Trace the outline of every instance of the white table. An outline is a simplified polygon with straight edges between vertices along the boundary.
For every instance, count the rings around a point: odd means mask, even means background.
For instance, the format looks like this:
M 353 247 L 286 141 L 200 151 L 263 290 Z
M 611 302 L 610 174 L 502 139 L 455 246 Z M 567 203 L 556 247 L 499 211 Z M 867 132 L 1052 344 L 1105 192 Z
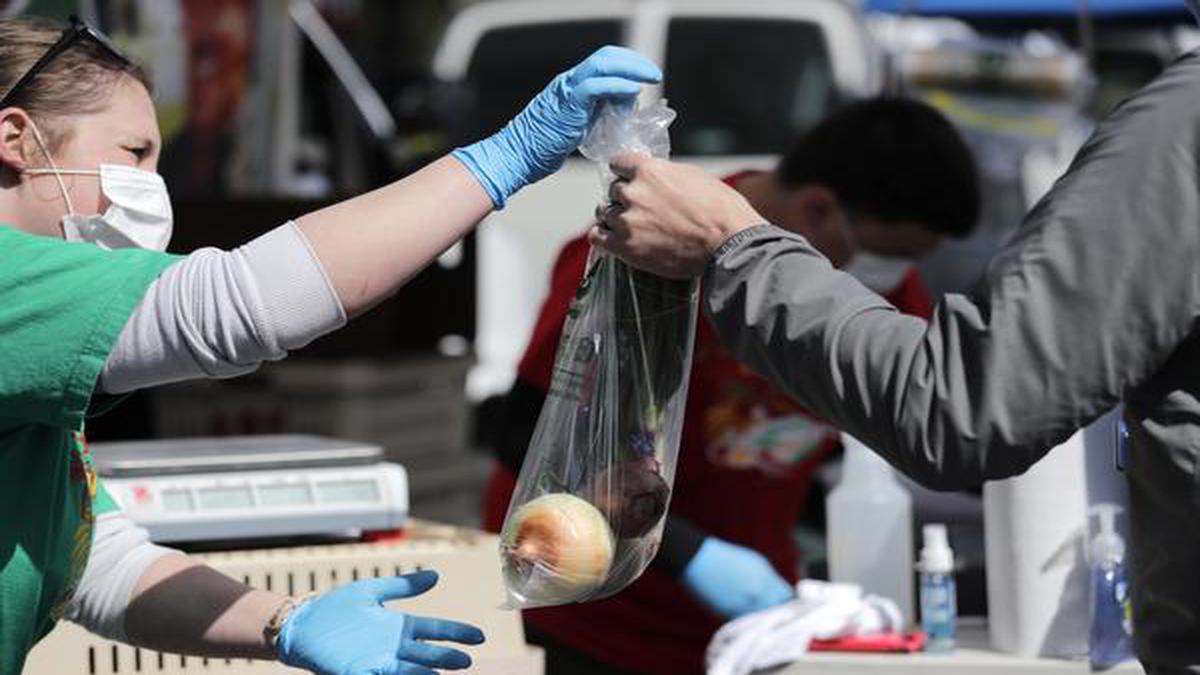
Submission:
M 991 649 L 985 624 L 960 626 L 958 649 L 951 654 L 867 654 L 825 653 L 811 654 L 783 669 L 771 672 L 775 675 L 937 675 L 943 674 L 984 675 L 1049 675 L 1070 673 L 1081 674 L 1090 672 L 1087 663 L 1048 659 L 1025 658 L 999 653 Z M 1140 674 L 1144 672 L 1138 662 L 1132 661 L 1105 672 L 1114 675 Z

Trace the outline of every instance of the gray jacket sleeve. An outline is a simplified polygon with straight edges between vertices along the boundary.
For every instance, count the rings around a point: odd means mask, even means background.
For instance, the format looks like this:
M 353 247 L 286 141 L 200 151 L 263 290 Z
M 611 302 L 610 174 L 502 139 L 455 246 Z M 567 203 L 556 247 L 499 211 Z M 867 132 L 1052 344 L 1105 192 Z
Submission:
M 1150 86 L 1125 103 L 1097 131 L 1050 194 L 1029 215 L 1017 237 L 994 260 L 980 286 L 971 295 L 945 295 L 930 322 L 904 316 L 847 275 L 837 271 L 801 237 L 770 226 L 749 229 L 724 244 L 705 273 L 706 307 L 722 338 L 742 360 L 816 412 L 881 452 L 895 467 L 930 487 L 953 488 L 1021 473 L 1055 445 L 1117 403 L 1128 390 L 1146 381 L 1194 329 L 1199 299 L 1196 270 L 1200 265 L 1200 193 L 1196 187 L 1200 115 L 1200 61 L 1194 54 L 1178 62 Z

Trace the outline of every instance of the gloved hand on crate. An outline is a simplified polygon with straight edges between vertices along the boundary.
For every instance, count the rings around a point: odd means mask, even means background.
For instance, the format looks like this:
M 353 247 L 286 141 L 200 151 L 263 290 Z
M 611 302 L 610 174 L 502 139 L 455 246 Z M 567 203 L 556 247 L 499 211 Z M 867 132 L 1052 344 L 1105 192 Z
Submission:
M 555 172 L 578 146 L 587 130 L 596 104 L 604 99 L 631 100 L 637 97 L 642 84 L 661 81 L 662 72 L 656 65 L 636 52 L 622 47 L 607 46 L 598 50 L 578 65 L 554 78 L 540 94 L 499 132 L 484 140 L 454 151 L 453 155 L 471 170 L 492 199 L 497 208 L 502 208 L 507 198 L 521 188 Z
M 426 642 L 445 641 L 474 645 L 484 642 L 484 634 L 476 627 L 450 620 L 414 616 L 383 608 L 383 602 L 420 595 L 436 584 L 438 575 L 430 570 L 412 574 L 354 582 L 300 604 L 287 618 L 280 631 L 276 643 L 279 662 L 323 675 L 435 675 L 435 669 L 457 670 L 469 667 L 472 659 L 462 651 Z
M 681 580 L 689 592 L 715 613 L 725 619 L 733 619 L 787 602 L 795 598 L 795 589 L 776 571 L 767 558 L 757 551 L 709 535 L 704 541 L 684 570 Z

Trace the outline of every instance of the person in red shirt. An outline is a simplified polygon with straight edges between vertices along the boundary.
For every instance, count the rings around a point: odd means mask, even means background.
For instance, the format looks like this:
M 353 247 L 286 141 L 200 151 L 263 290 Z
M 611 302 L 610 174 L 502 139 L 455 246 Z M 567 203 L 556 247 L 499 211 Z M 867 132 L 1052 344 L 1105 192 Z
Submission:
M 705 647 L 722 622 L 791 599 L 801 563 L 792 536 L 816 468 L 836 446 L 835 431 L 737 362 L 717 339 L 706 318 L 698 326 L 678 467 L 662 544 L 656 560 L 640 579 L 614 597 L 594 602 L 523 612 L 530 641 L 546 647 L 547 675 L 586 675 L 590 673 L 702 673 Z M 953 127 L 936 110 L 915 101 L 873 98 L 837 111 L 804 136 L 772 172 L 745 171 L 726 178 L 767 220 L 805 236 L 826 256 L 907 313 L 929 318 L 933 304 L 913 264 L 948 236 L 962 237 L 974 227 L 980 208 L 978 176 L 971 154 Z M 582 235 L 565 245 L 554 265 L 549 293 L 509 394 L 494 446 L 499 460 L 485 496 L 484 527 L 498 533 L 513 492 L 516 478 L 545 397 L 567 309 L 585 270 L 589 247 Z

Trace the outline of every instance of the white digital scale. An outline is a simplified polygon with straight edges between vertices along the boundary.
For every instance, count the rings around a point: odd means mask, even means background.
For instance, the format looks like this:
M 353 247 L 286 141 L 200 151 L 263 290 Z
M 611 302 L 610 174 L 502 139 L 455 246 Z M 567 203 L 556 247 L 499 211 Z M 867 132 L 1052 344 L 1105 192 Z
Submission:
M 147 529 L 156 542 L 185 542 L 320 535 L 353 535 L 369 530 L 395 530 L 405 525 L 409 503 L 407 474 L 401 465 L 383 462 L 379 446 L 308 435 L 265 435 L 90 444 L 97 472 L 102 476 L 104 485 L 130 518 Z

